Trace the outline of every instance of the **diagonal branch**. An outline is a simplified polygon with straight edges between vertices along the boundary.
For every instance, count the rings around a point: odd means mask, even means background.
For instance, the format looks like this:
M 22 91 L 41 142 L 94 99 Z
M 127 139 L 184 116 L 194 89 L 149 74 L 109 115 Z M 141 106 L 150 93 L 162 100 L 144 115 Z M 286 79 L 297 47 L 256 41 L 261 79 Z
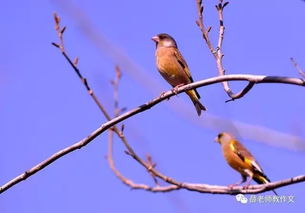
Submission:
M 77 75 L 80 79 L 86 89 L 88 93 L 92 98 L 93 100 L 102 112 L 106 118 L 107 120 L 111 120 L 111 118 L 110 116 L 102 105 L 98 98 L 97 97 L 94 92 L 89 85 L 87 79 L 84 77 L 83 76 L 77 66 L 78 64 L 78 58 L 75 58 L 75 60 L 73 62 L 66 52 L 64 45 L 64 43 L 63 34 L 66 28 L 67 27 L 63 27 L 63 29 L 60 25 L 60 17 L 55 13 L 54 12 L 55 27 L 59 40 L 59 44 L 53 42 L 52 45 L 53 45 L 58 48 L 59 48 L 64 57 L 71 66 Z
M 44 168 L 65 155 L 83 147 L 90 143 L 91 141 L 104 132 L 115 125 L 135 115 L 143 112 L 166 100 L 175 95 L 192 89 L 226 81 L 248 81 L 256 83 L 254 84 L 271 83 L 281 83 L 288 84 L 297 85 L 305 87 L 305 80 L 297 78 L 293 78 L 276 76 L 253 75 L 241 74 L 236 74 L 234 75 L 229 75 L 219 76 L 199 81 L 186 85 L 179 87 L 175 93 L 171 90 L 168 91 L 146 103 L 140 106 L 128 111 L 113 119 L 104 123 L 97 129 L 90 134 L 85 138 L 76 143 L 61 150 L 55 153 L 40 163 L 25 172 L 14 178 L 5 184 L 0 187 L 0 193 L 2 193 L 10 188 L 15 185 L 33 175 Z M 169 183 L 182 187 L 183 184 L 168 178 L 158 173 L 153 174 L 157 176 Z M 149 165 L 145 162 L 136 156 L 138 155 L 131 155 L 136 160 L 143 166 L 149 170 Z M 131 154 L 136 154 L 127 142 L 123 143 Z M 280 184 L 272 186 L 274 188 L 267 188 L 270 190 L 283 185 Z M 298 180 L 292 179 L 291 183 L 301 182 Z M 123 135 L 119 134 L 120 138 L 125 138 Z M 245 191 L 249 193 L 253 191 Z M 119 133 L 121 132 L 116 128 Z M 301 181 L 305 181 L 302 178 Z M 152 169 L 150 172 L 155 170 Z
M 304 80 L 305 78 L 305 73 L 298 64 L 295 60 L 295 59 L 291 57 L 290 59 L 292 63 L 297 70 L 300 75 L 301 75 Z

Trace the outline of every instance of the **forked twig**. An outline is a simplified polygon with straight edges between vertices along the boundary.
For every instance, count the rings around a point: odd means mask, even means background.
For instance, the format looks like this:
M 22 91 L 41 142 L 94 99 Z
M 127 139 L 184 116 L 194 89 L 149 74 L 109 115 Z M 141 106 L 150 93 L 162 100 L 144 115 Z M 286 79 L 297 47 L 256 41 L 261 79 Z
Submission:
M 223 15 L 223 11 L 225 7 L 230 3 L 228 2 L 224 2 L 223 0 L 219 0 L 219 2 L 216 6 L 217 11 L 218 13 L 219 25 L 219 29 L 217 46 L 218 47 L 214 48 L 210 40 L 209 35 L 211 28 L 206 29 L 204 23 L 204 18 L 203 14 L 204 6 L 202 2 L 202 0 L 196 0 L 197 10 L 198 14 L 198 18 L 196 21 L 197 26 L 198 26 L 202 33 L 202 35 L 208 48 L 214 57 L 216 64 L 218 72 L 218 75 L 221 76 L 225 75 L 225 70 L 223 66 L 223 62 L 222 62 L 224 55 L 222 51 L 223 42 L 225 30 Z M 241 98 L 247 93 L 248 93 L 253 86 L 254 86 L 255 82 L 253 82 L 249 81 L 246 87 L 239 92 L 238 93 L 234 93 L 230 88 L 229 84 L 227 81 L 223 81 L 222 84 L 225 91 L 230 98 L 230 99 L 225 102 L 227 102 L 235 100 Z

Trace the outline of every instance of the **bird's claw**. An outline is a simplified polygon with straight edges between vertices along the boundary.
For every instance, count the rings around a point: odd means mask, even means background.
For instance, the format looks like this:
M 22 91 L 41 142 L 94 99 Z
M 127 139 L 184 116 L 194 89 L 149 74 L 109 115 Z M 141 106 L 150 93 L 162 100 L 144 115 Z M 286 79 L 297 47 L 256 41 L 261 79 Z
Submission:
M 243 189 L 248 189 L 250 185 L 251 184 L 247 184 L 243 186 Z
M 235 183 L 233 184 L 229 184 L 228 187 L 231 191 L 235 186 L 239 186 L 241 184 L 239 183 Z
M 171 91 L 176 95 L 178 94 L 178 91 L 179 87 L 183 86 L 185 84 L 180 84 L 178 85 L 174 87 L 173 87 Z
M 166 92 L 162 92 L 160 95 L 161 99 L 166 93 Z M 171 98 L 169 97 L 166 99 L 169 100 Z

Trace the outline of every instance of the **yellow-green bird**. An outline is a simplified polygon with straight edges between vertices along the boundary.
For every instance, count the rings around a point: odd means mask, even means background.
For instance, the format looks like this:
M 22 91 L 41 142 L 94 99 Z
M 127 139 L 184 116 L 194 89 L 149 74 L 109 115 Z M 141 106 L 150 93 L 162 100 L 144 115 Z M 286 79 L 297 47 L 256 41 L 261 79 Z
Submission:
M 156 44 L 156 54 L 155 52 L 156 60 L 156 65 L 158 70 L 165 80 L 172 86 L 176 89 L 180 86 L 188 84 L 193 82 L 193 80 L 187 64 L 180 52 L 177 45 L 176 41 L 169 35 L 165 33 L 161 33 L 151 38 Z M 196 109 L 198 116 L 201 116 L 201 111 L 205 111 L 207 109 L 199 102 L 200 96 L 196 89 L 188 90 L 186 93 L 192 101 Z
M 247 177 L 250 177 L 247 183 L 248 185 L 252 179 L 259 184 L 264 184 L 270 182 L 269 178 L 264 174 L 263 170 L 250 152 L 238 141 L 231 135 L 228 133 L 224 132 L 219 134 L 215 139 L 221 146 L 224 156 L 228 164 L 234 169 L 240 173 L 242 177 L 242 181 L 238 183 L 232 185 L 239 185 L 243 183 L 247 180 Z M 277 196 L 277 194 L 273 189 L 273 191 Z

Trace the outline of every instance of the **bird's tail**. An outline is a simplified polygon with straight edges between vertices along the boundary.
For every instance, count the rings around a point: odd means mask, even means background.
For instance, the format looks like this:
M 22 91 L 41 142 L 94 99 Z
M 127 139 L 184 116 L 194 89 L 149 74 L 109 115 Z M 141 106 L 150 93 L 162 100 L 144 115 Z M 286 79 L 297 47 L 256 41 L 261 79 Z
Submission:
M 195 94 L 197 94 L 195 90 L 190 90 L 186 92 L 187 94 L 191 99 L 196 109 L 198 116 L 202 115 L 201 114 L 201 111 L 206 111 L 206 109 L 204 105 L 202 104 L 201 103 L 199 100 L 198 96 Z
M 253 177 L 253 180 L 257 182 L 259 184 L 264 184 L 269 183 L 271 182 L 269 178 L 264 174 L 262 173 L 260 173 L 256 175 Z M 274 194 L 278 196 L 277 192 L 274 190 L 272 190 Z

